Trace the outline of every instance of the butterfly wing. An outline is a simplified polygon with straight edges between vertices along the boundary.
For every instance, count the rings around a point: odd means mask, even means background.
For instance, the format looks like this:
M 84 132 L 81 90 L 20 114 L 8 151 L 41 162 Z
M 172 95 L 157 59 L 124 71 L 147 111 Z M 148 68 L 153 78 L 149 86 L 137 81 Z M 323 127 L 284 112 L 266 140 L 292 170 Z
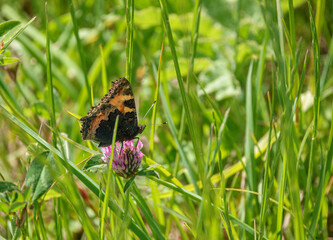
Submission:
M 102 98 L 100 103 L 90 109 L 90 110 L 86 116 L 80 119 L 82 123 L 81 133 L 84 140 L 92 140 L 100 142 L 100 146 L 107 146 L 112 144 L 112 138 L 116 117 L 119 116 L 119 118 L 116 141 L 120 141 L 132 139 L 138 134 L 137 118 L 134 98 L 131 86 L 126 78 L 122 78 L 112 83 L 109 93 Z

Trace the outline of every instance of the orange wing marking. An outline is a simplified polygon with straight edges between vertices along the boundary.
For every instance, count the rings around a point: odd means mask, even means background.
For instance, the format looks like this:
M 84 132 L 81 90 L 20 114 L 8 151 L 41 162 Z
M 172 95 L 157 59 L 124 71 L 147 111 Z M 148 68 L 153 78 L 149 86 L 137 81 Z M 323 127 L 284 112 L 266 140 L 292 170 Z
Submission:
M 124 113 L 128 112 L 136 110 L 133 108 L 129 108 L 125 106 L 124 105 L 124 101 L 126 101 L 135 98 L 131 95 L 123 95 L 122 92 L 123 88 L 122 88 L 118 90 L 117 95 L 109 101 L 109 105 L 110 104 L 114 106 L 123 114 L 126 114 Z

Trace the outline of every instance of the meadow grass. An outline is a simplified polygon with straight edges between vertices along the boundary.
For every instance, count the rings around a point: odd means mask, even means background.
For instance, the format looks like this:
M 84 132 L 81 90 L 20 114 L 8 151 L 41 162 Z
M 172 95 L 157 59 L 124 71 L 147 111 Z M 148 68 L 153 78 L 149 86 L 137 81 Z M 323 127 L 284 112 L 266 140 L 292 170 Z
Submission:
M 325 0 L 277 1 L 173 1 L 169 0 L 149 1 L 50 1 L 46 3 L 34 0 L 25 3 L 6 1 L 0 5 L 0 128 L 2 136 L 0 147 L 0 239 L 328 239 L 333 236 L 332 224 L 333 208 L 332 174 L 333 142 L 332 70 L 333 52 L 333 4 Z M 148 124 L 140 139 L 144 144 L 141 170 L 135 178 L 123 179 L 101 160 L 101 150 L 96 142 L 81 140 L 79 119 L 108 92 L 111 82 L 125 76 L 131 83 L 134 93 L 139 124 Z M 155 100 L 153 110 L 143 119 L 146 111 Z

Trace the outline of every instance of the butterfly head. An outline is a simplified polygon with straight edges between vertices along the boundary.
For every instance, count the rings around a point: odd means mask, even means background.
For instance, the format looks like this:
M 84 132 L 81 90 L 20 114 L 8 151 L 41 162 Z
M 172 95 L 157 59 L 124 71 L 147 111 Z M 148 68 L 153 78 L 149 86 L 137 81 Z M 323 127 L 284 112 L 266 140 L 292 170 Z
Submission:
M 144 130 L 146 126 L 147 125 L 138 125 L 138 133 L 141 134 Z

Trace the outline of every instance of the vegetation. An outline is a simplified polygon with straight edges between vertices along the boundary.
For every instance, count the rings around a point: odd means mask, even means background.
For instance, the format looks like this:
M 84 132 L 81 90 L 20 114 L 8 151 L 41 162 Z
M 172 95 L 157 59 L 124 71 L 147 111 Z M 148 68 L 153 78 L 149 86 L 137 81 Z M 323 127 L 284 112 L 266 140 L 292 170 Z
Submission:
M 0 238 L 9 239 L 304 239 L 327 239 L 333 236 L 333 168 L 332 164 L 333 144 L 333 70 L 333 1 L 318 0 L 246 1 L 237 0 L 179 1 L 174 0 L 78 1 L 51 0 L 45 4 L 40 1 L 5 1 L 0 9 L 0 155 Z M 148 124 L 141 137 L 143 157 L 139 174 L 129 180 L 121 178 L 101 161 L 101 150 L 96 142 L 83 141 L 80 132 L 80 118 L 107 93 L 111 82 L 125 76 L 132 84 L 140 124 Z M 155 100 L 155 105 L 144 120 L 144 115 Z

